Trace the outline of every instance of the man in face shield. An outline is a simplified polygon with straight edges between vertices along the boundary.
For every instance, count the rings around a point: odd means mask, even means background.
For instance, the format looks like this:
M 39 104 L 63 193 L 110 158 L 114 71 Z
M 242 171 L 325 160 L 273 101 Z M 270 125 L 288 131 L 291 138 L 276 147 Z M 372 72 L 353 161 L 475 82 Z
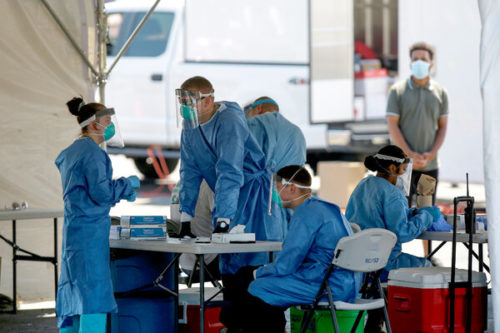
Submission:
M 181 183 L 179 195 L 182 229 L 182 234 L 190 234 L 190 222 L 194 217 L 201 181 L 205 180 L 214 194 L 213 225 L 216 232 L 227 232 L 237 225 L 245 225 L 245 232 L 255 233 L 256 240 L 282 241 L 281 216 L 277 205 L 270 202 L 271 177 L 266 168 L 266 162 L 263 152 L 249 131 L 243 112 L 237 103 L 224 101 L 214 102 L 214 90 L 208 79 L 198 76 L 186 80 L 176 92 L 178 104 L 178 113 L 183 126 L 181 137 L 181 164 L 180 173 Z M 220 269 L 225 288 L 224 298 L 231 301 L 247 291 L 241 288 L 234 275 L 240 268 L 248 265 L 255 266 L 266 264 L 269 260 L 267 253 L 244 253 L 220 256 Z

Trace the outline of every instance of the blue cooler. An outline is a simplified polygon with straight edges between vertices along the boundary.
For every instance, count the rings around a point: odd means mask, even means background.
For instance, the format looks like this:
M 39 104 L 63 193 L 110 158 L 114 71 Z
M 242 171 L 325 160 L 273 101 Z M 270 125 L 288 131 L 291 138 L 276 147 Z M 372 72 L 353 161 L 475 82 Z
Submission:
M 115 253 L 118 253 L 118 257 L 123 253 L 129 253 L 121 258 L 111 261 L 111 270 L 114 292 L 119 293 L 129 292 L 130 291 L 152 283 L 160 274 L 170 262 L 173 258 L 173 255 L 169 253 L 159 253 L 135 251 L 131 254 L 129 250 L 123 251 L 114 249 Z M 172 267 L 165 275 L 161 284 L 172 290 L 174 286 L 174 267 Z M 161 289 L 152 287 L 145 290 L 159 290 Z
M 175 326 L 175 316 L 174 307 L 175 301 L 173 297 L 167 298 L 154 298 L 156 297 L 142 298 L 126 297 L 126 298 L 116 298 L 119 314 L 111 314 L 111 333 L 167 333 L 174 332 Z
M 168 253 L 159 253 L 112 249 L 111 272 L 116 301 L 118 306 L 118 313 L 110 316 L 111 333 L 156 333 L 173 332 L 175 327 L 175 299 L 160 288 L 151 286 L 145 289 L 140 287 L 152 284 L 171 261 L 174 255 Z M 165 275 L 160 284 L 172 290 L 175 282 L 174 265 Z M 142 290 L 135 291 L 138 287 Z

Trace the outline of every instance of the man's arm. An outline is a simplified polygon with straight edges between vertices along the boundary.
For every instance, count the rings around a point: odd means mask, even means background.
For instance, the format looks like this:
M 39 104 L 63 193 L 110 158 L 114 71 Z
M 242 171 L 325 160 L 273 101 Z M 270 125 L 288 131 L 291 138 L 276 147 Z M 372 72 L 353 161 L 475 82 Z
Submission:
M 389 133 L 394 143 L 404 151 L 406 155 L 410 156 L 414 154 L 413 153 L 406 142 L 402 133 L 399 127 L 399 116 L 387 115 L 387 121 Z
M 425 158 L 426 162 L 428 162 L 435 158 L 438 152 L 444 141 L 446 133 L 447 127 L 447 123 L 448 117 L 446 116 L 442 116 L 438 121 L 438 129 L 436 135 L 435 141 L 430 151 L 423 154 L 424 158 Z
M 414 160 L 413 163 L 413 167 L 417 169 L 421 168 L 425 165 L 423 156 L 412 151 L 408 145 L 399 127 L 399 116 L 387 115 L 387 121 L 389 133 L 394 143 L 403 150 L 406 155 Z

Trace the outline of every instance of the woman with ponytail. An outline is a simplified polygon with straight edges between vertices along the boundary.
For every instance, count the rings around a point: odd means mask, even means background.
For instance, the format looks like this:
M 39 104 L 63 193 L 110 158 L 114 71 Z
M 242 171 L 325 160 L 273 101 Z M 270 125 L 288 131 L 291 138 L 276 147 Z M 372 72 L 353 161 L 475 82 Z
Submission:
M 402 252 L 402 243 L 411 241 L 417 237 L 433 223 L 433 217 L 429 212 L 421 209 L 408 209 L 408 202 L 404 194 L 396 185 L 408 166 L 409 160 L 402 150 L 398 146 L 388 145 L 379 150 L 377 154 L 366 157 L 364 164 L 370 170 L 376 172 L 375 176 L 365 177 L 356 187 L 349 200 L 346 211 L 346 218 L 351 222 L 357 223 L 362 229 L 373 228 L 381 228 L 389 230 L 396 234 L 398 240 L 392 251 L 387 265 L 381 276 L 382 281 L 387 280 L 389 270 L 405 267 L 418 267 L 431 266 L 431 262 L 424 258 L 415 256 Z
M 117 307 L 114 298 L 109 265 L 109 256 L 110 208 L 123 199 L 134 201 L 136 195 L 134 189 L 139 188 L 139 179 L 135 176 L 113 180 L 111 162 L 108 155 L 99 145 L 112 136 L 114 132 L 110 134 L 112 110 L 99 103 L 86 103 L 80 98 L 74 98 L 66 104 L 70 113 L 76 117 L 81 130 L 81 136 L 59 154 L 55 162 L 61 174 L 64 204 L 64 217 L 61 270 L 57 295 L 56 310 L 60 332 L 69 333 L 104 333 L 106 329 L 106 319 L 107 313 L 117 312 Z

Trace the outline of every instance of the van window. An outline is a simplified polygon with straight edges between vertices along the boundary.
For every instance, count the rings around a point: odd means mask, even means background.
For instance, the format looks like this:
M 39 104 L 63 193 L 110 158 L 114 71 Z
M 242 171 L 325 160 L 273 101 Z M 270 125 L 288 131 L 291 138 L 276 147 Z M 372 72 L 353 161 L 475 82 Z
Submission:
M 174 13 L 166 12 L 155 12 L 149 18 L 144 25 L 139 33 L 129 47 L 124 56 L 135 57 L 151 57 L 160 55 L 165 51 L 167 44 L 174 17 Z M 107 20 L 109 28 L 108 34 L 109 38 L 107 49 L 108 56 L 116 56 L 120 50 L 146 13 L 144 12 L 128 12 L 124 13 L 110 13 Z

